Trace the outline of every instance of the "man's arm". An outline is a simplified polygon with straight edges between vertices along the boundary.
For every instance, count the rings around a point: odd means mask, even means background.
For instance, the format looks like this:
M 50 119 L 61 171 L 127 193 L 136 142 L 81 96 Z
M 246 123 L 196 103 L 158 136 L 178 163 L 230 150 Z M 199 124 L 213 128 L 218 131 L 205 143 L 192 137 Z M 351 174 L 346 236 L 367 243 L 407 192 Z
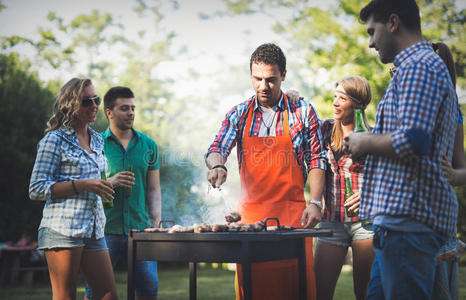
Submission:
M 307 206 L 303 212 L 301 222 L 304 227 L 313 227 L 318 223 L 319 223 L 322 217 L 322 203 L 318 207 L 317 203 L 321 203 L 325 182 L 326 154 L 320 127 L 320 122 L 318 118 L 317 113 L 311 105 L 309 105 L 309 111 L 306 124 L 308 124 L 310 130 L 306 131 L 306 140 L 308 152 L 305 156 L 305 158 L 308 162 L 310 170 L 308 175 L 311 193 L 311 203 Z
M 379 156 L 389 157 L 393 158 L 397 156 L 397 155 L 393 146 L 392 137 L 392 133 L 383 134 L 361 133 L 357 133 L 351 132 L 344 140 L 344 151 L 348 151 L 351 155 L 352 158 L 356 158 L 362 155 L 367 153 Z
M 215 167 L 218 166 L 224 166 L 229 155 L 232 149 L 236 144 L 239 130 L 239 125 L 242 115 L 247 112 L 247 108 L 250 102 L 246 102 L 232 108 L 226 115 L 222 123 L 221 127 L 216 136 L 213 143 L 210 146 L 205 157 L 206 166 L 208 166 L 207 179 L 214 188 L 218 188 L 226 181 L 227 175 L 226 167 Z
M 147 185 L 145 199 L 146 197 L 146 206 L 148 210 L 148 214 L 150 219 L 151 227 L 158 227 L 161 219 L 161 213 L 162 209 L 161 204 L 161 195 L 160 178 L 160 174 L 159 169 L 155 170 L 149 170 L 147 173 Z
M 311 196 L 311 201 L 316 201 L 321 202 L 325 181 L 325 170 L 318 168 L 313 168 L 309 173 L 309 180 Z M 322 215 L 322 204 L 319 208 L 315 203 L 310 203 L 303 212 L 301 222 L 304 227 L 313 227 L 321 221 Z
M 212 187 L 217 188 L 221 186 L 226 180 L 227 176 L 227 172 L 226 169 L 219 167 L 214 168 L 212 167 L 218 166 L 222 166 L 225 164 L 225 160 L 221 154 L 216 152 L 210 152 L 206 158 L 206 166 L 208 167 L 207 178 L 210 183 Z

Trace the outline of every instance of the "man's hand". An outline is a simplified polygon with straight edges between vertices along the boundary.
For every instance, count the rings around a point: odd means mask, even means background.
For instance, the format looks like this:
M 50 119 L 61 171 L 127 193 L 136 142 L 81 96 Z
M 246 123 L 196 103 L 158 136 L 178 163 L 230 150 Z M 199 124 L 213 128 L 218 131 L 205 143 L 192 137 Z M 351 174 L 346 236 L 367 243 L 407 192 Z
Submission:
M 301 221 L 301 225 L 305 228 L 312 228 L 320 222 L 322 218 L 322 212 L 320 208 L 316 205 L 311 203 L 311 204 L 306 207 L 303 212 Z
M 207 175 L 207 180 L 209 181 L 213 188 L 218 188 L 226 181 L 227 175 L 227 171 L 221 168 L 216 168 L 208 170 Z
M 343 151 L 349 153 L 351 158 L 357 158 L 366 153 L 365 147 L 364 147 L 370 137 L 369 138 L 370 133 L 366 132 L 358 133 L 351 132 L 348 136 L 344 138 L 343 145 Z
M 358 192 L 356 193 L 355 193 L 346 200 L 344 206 L 346 207 L 350 207 L 347 209 L 351 212 L 355 212 L 353 213 L 357 214 L 359 213 L 360 201 L 361 197 L 359 192 Z
M 135 180 L 134 173 L 133 173 L 129 171 L 122 171 L 107 179 L 113 186 L 115 189 L 116 187 L 131 188 L 134 184 Z

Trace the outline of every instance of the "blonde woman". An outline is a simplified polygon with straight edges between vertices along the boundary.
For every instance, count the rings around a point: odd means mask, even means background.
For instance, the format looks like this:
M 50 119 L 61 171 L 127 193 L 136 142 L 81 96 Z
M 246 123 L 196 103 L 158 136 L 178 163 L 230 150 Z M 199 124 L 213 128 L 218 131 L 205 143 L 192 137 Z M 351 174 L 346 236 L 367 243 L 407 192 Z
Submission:
M 349 76 L 339 80 L 336 84 L 333 103 L 334 113 L 334 119 L 323 120 L 321 126 L 324 143 L 328 156 L 328 166 L 326 172 L 326 188 L 324 194 L 325 208 L 320 227 L 330 229 L 334 231 L 333 237 L 318 238 L 315 255 L 315 268 L 317 292 L 317 299 L 332 299 L 336 284 L 349 247 L 352 247 L 353 261 L 353 280 L 356 299 L 364 299 L 374 255 L 372 243 L 373 233 L 369 226 L 363 226 L 357 215 L 359 208 L 360 196 L 359 192 L 363 177 L 363 160 L 353 161 L 348 154 L 343 152 L 343 140 L 354 128 L 355 109 L 360 108 L 363 113 L 363 119 L 369 129 L 364 112 L 371 99 L 371 91 L 369 83 L 365 78 L 358 76 Z M 345 200 L 345 178 L 349 178 L 354 195 Z M 346 206 L 357 216 L 349 217 L 345 212 Z
M 53 115 L 47 125 L 44 138 L 39 142 L 36 159 L 31 178 L 29 191 L 31 199 L 46 201 L 38 234 L 38 248 L 44 250 L 48 265 L 54 299 L 76 299 L 76 286 L 78 271 L 82 270 L 94 293 L 96 299 L 117 299 L 116 290 L 112 268 L 104 236 L 105 217 L 100 197 L 111 199 L 114 192 L 111 183 L 100 179 L 100 172 L 106 169 L 107 162 L 103 152 L 103 141 L 100 135 L 88 126 L 95 121 L 100 100 L 91 81 L 87 79 L 73 78 L 63 86 L 54 106 Z

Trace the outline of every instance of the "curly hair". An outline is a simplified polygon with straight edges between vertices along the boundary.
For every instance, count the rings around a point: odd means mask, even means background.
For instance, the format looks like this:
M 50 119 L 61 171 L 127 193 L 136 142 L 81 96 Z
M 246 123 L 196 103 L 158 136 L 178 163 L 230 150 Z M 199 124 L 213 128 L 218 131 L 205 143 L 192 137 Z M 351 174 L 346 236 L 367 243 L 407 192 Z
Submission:
M 47 128 L 45 129 L 45 133 L 64 127 L 71 128 L 76 121 L 79 108 L 81 104 L 81 100 L 83 97 L 85 88 L 93 84 L 92 83 L 91 79 L 73 78 L 63 85 L 54 105 L 52 116 L 47 123 Z
M 252 70 L 252 63 L 262 63 L 270 65 L 278 65 L 281 75 L 286 69 L 286 58 L 280 47 L 272 43 L 266 43 L 259 46 L 252 54 L 250 60 L 250 70 Z

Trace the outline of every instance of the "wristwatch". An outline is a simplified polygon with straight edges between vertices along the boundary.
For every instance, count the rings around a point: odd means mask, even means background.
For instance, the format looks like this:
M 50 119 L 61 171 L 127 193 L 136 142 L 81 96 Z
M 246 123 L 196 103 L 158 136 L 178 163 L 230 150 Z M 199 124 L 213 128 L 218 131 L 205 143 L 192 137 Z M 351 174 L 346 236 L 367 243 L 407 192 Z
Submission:
M 321 201 L 315 200 L 311 200 L 310 199 L 309 204 L 314 204 L 320 209 L 322 209 L 322 205 Z

